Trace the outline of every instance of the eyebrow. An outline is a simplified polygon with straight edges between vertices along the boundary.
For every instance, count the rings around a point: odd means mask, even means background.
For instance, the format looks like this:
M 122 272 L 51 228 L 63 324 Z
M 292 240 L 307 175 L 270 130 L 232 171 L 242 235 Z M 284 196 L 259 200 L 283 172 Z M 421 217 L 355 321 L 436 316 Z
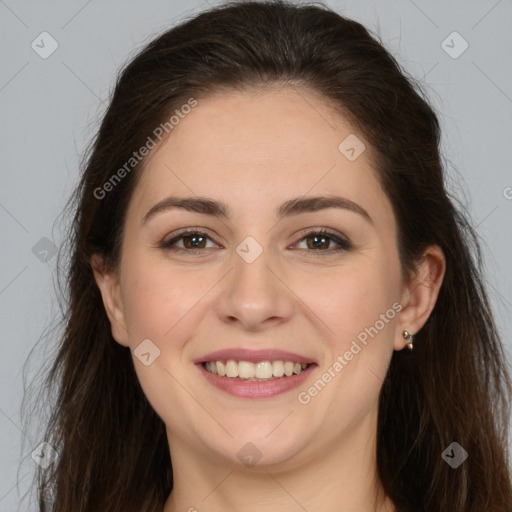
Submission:
M 337 208 L 351 211 L 360 215 L 371 224 L 374 224 L 372 219 L 366 210 L 358 204 L 346 198 L 335 196 L 319 196 L 307 198 L 300 197 L 284 202 L 276 212 L 278 219 L 309 212 L 314 212 L 330 208 Z M 155 204 L 144 216 L 140 225 L 147 223 L 150 219 L 158 214 L 171 209 L 180 209 L 201 214 L 227 219 L 231 217 L 231 212 L 229 208 L 226 204 L 207 197 L 180 197 L 170 196 Z

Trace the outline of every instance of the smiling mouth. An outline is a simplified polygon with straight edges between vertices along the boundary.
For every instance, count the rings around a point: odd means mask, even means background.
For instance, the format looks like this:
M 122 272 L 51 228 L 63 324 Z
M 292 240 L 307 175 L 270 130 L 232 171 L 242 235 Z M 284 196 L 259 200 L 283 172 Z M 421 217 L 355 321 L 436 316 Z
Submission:
M 315 363 L 296 363 L 289 361 L 278 360 L 274 361 L 261 361 L 256 363 L 241 360 L 237 361 L 232 359 L 225 361 L 210 361 L 201 363 L 205 370 L 210 373 L 233 380 L 252 382 L 257 381 L 263 382 L 292 377 L 301 373 Z

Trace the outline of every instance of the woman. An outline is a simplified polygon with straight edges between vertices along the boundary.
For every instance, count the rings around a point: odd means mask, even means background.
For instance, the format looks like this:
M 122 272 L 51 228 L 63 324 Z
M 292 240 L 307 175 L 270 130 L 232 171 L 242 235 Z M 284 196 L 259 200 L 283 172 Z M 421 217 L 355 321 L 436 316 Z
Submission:
M 390 511 L 511 512 L 512 500 L 507 441 L 511 383 L 480 272 L 475 234 L 446 192 L 439 150 L 439 126 L 435 113 L 388 52 L 361 25 L 322 7 L 279 2 L 237 2 L 206 11 L 157 37 L 122 71 L 70 207 L 75 211 L 70 237 L 69 304 L 65 332 L 46 385 L 59 391 L 45 438 L 60 456 L 39 475 L 40 511 L 212 511 L 225 510 Z

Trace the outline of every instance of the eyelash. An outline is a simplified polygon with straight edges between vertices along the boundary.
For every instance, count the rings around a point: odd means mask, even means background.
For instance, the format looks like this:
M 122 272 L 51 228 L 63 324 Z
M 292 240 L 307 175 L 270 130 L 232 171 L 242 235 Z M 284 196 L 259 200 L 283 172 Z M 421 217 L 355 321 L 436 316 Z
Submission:
M 338 244 L 340 246 L 335 249 L 318 250 L 312 249 L 304 249 L 310 253 L 317 253 L 312 257 L 321 256 L 326 256 L 338 253 L 352 249 L 352 245 L 349 240 L 336 234 L 324 229 L 318 229 L 320 230 L 302 233 L 302 238 L 296 243 L 299 243 L 312 236 L 321 237 L 325 237 Z M 189 229 L 182 232 L 169 240 L 163 241 L 159 244 L 160 248 L 177 253 L 202 254 L 207 250 L 206 248 L 200 249 L 190 249 L 174 247 L 173 246 L 176 242 L 187 236 L 196 235 L 206 238 L 213 241 L 207 234 L 198 230 Z

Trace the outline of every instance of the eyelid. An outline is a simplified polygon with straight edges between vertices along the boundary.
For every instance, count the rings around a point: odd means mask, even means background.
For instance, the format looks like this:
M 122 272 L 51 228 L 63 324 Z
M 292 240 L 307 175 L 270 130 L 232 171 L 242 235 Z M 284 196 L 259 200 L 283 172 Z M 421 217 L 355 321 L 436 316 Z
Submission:
M 187 235 L 198 235 L 203 236 L 217 245 L 220 246 L 220 245 L 208 231 L 206 228 L 192 227 L 188 227 L 171 234 L 171 236 L 166 236 L 158 245 L 162 248 L 171 250 L 170 246 L 172 242 L 176 243 L 178 241 L 183 237 Z M 177 251 L 192 252 L 196 251 L 195 249 L 183 249 L 178 247 L 176 249 Z M 196 249 L 204 253 L 205 249 Z
M 347 236 L 339 232 L 322 227 L 314 227 L 310 228 L 305 228 L 299 232 L 300 239 L 293 244 L 296 245 L 302 242 L 306 237 L 314 235 L 326 236 L 338 245 L 338 249 L 318 250 L 319 251 L 311 250 L 306 250 L 306 252 L 321 255 L 321 253 L 328 255 L 329 254 L 345 251 L 347 251 L 353 248 L 353 244 Z
M 312 227 L 301 230 L 296 236 L 301 237 L 290 247 L 294 247 L 302 242 L 309 236 L 315 235 L 328 237 L 331 241 L 337 244 L 337 248 L 332 248 L 324 250 L 320 249 L 316 250 L 312 249 L 299 249 L 312 256 L 326 256 L 348 251 L 352 249 L 353 245 L 349 238 L 343 234 L 323 227 Z M 160 248 L 178 253 L 190 253 L 194 254 L 207 253 L 208 248 L 190 249 L 172 246 L 187 235 L 198 235 L 208 239 L 218 246 L 223 248 L 220 244 L 216 242 L 215 238 L 209 234 L 205 228 L 193 227 L 188 227 L 178 231 L 171 236 L 165 238 L 158 244 Z

